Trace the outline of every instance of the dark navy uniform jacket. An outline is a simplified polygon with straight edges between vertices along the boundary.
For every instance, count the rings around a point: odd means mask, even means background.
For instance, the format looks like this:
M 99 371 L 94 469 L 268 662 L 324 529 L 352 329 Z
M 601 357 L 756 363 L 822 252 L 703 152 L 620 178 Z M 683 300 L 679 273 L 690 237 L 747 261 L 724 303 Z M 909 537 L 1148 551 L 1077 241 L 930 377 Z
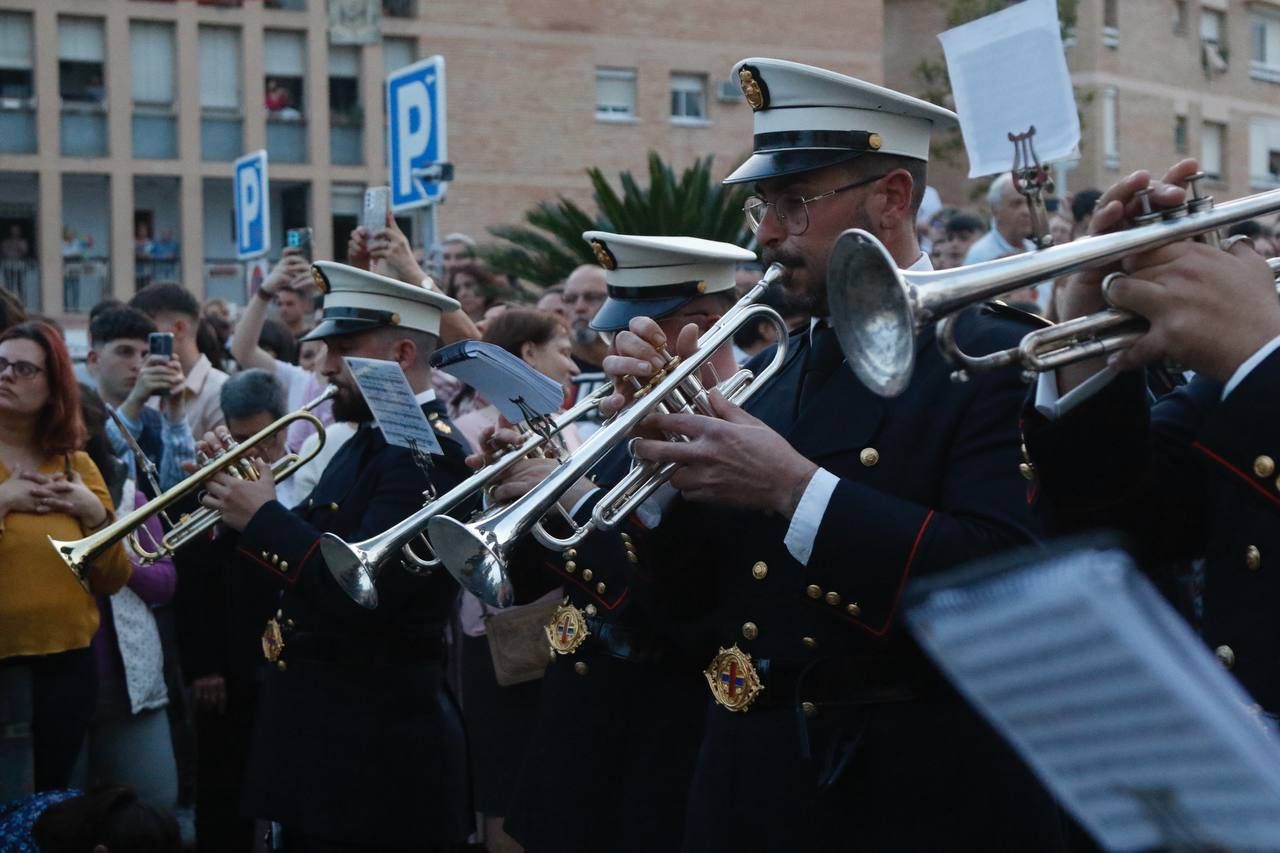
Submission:
M 1280 351 L 1257 365 L 1223 402 L 1223 384 L 1199 376 L 1150 406 L 1139 374 L 1125 374 L 1057 420 L 1050 423 L 1029 406 L 1025 420 L 1026 442 L 1041 491 L 1039 501 L 1058 533 L 1098 527 L 1118 528 L 1131 534 L 1144 566 L 1150 569 L 1187 557 L 1204 557 L 1203 639 L 1266 711 L 1280 712 L 1280 622 L 1273 611 L 1280 597 L 1280 487 L 1276 460 L 1280 460 Z
M 258 511 L 240 536 L 238 555 L 281 583 L 279 620 L 285 646 L 265 683 L 246 780 L 245 806 L 250 815 L 280 822 L 289 830 L 334 841 L 370 845 L 450 845 L 466 839 L 472 825 L 462 720 L 443 680 L 443 632 L 459 590 L 446 571 L 413 577 L 396 565 L 385 568 L 378 581 L 379 606 L 369 611 L 352 602 L 334 581 L 317 546 L 325 531 L 354 543 L 384 531 L 422 506 L 428 481 L 407 450 L 388 445 L 379 430 L 365 423 L 332 459 L 310 496 L 292 511 L 273 500 Z M 423 406 L 442 446 L 443 456 L 432 456 L 431 481 L 440 494 L 470 474 L 463 461 L 467 450 L 438 400 Z
M 799 564 L 784 544 L 790 521 L 772 514 L 680 501 L 669 509 L 650 543 L 654 572 L 694 600 L 710 600 L 718 648 L 736 647 L 751 655 L 765 686 L 754 705 L 738 713 L 710 702 L 690 800 L 684 849 L 691 851 L 1002 849 L 1053 850 L 1060 845 L 1058 812 L 1028 771 L 947 685 L 899 625 L 899 603 L 909 580 L 1030 541 L 1035 529 L 1025 481 L 1019 476 L 1018 414 L 1026 389 L 1013 369 L 977 375 L 965 384 L 955 383 L 930 331 L 920 338 L 914 377 L 902 396 L 882 400 L 837 361 L 817 378 L 818 387 L 797 412 L 810 336 L 797 334 L 783 370 L 747 407 L 802 454 L 840 479 L 822 518 L 807 566 Z M 1027 323 L 982 309 L 965 313 L 957 334 L 966 351 L 978 354 L 1013 345 L 1027 330 Z M 704 667 L 718 650 L 706 648 Z

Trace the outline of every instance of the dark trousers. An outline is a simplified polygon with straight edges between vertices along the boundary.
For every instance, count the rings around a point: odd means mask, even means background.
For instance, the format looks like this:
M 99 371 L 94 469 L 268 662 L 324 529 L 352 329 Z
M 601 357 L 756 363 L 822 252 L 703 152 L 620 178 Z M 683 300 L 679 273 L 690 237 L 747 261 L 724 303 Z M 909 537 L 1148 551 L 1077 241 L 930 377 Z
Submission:
M 240 804 L 245 771 L 251 742 L 257 691 L 255 686 L 227 679 L 227 709 L 223 714 L 202 710 L 195 711 L 197 780 L 195 809 L 198 849 L 202 853 L 246 853 L 253 848 L 254 821 L 241 815 Z
M 2 682 L 6 694 L 0 703 L 6 710 L 4 716 L 13 718 L 2 722 L 16 731 L 29 727 L 35 791 L 67 787 L 72 769 L 82 746 L 88 725 L 95 712 L 97 692 L 97 677 L 90 649 L 84 648 L 46 655 L 11 658 L 0 662 L 6 673 Z
M 372 844 L 368 845 L 347 843 L 289 834 L 286 828 L 284 845 L 281 849 L 282 853 L 459 853 L 463 848 L 454 845 L 446 846 L 416 845 L 409 847 L 389 847 L 384 844 Z

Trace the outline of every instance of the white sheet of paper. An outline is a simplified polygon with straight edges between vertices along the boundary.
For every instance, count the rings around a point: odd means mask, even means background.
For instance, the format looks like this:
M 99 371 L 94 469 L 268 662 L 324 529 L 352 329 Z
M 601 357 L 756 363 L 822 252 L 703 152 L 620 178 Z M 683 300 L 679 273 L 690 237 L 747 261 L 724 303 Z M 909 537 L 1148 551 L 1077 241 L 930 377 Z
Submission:
M 1252 700 L 1120 550 L 1092 548 L 1052 558 L 1024 569 L 933 591 L 908 609 L 907 620 L 917 638 L 952 681 L 1014 747 L 1042 781 L 1107 850 L 1130 850 L 1163 846 L 1171 841 L 1141 797 L 1168 798 L 1199 831 L 1199 840 L 1231 849 L 1275 849 L 1280 835 L 1280 742 L 1270 721 L 1251 713 Z
M 428 422 L 400 366 L 396 362 L 354 357 L 344 357 L 346 362 L 388 443 L 411 450 L 416 446 L 420 452 L 440 455 L 442 451 L 434 431 Z
M 1015 149 L 1007 134 L 1024 133 L 1033 125 L 1037 129 L 1033 140 L 1036 153 L 1043 164 L 1074 156 L 1080 140 L 1080 124 L 1063 47 L 1055 0 L 1028 0 L 940 34 L 952 86 L 955 104 L 970 164 L 970 179 L 1010 170 Z

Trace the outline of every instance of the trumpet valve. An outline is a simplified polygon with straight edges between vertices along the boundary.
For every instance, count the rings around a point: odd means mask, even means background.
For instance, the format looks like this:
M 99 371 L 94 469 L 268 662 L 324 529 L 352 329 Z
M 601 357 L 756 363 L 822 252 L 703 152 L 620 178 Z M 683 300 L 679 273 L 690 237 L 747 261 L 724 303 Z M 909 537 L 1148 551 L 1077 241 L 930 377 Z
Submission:
M 1163 219 L 1163 213 L 1159 211 L 1153 211 L 1152 207 L 1151 198 L 1154 192 L 1154 188 L 1149 186 L 1136 192 L 1135 197 L 1139 203 L 1142 209 L 1142 213 L 1134 218 L 1135 225 L 1146 225 Z

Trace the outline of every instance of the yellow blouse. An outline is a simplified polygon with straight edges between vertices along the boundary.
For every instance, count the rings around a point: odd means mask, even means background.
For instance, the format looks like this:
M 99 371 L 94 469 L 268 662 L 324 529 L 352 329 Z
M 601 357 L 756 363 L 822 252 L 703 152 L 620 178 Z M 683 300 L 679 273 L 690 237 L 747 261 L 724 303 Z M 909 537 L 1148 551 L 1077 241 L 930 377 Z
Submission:
M 93 594 L 113 594 L 128 581 L 132 568 L 122 543 L 117 543 L 90 564 L 91 593 L 86 592 L 48 539 L 77 540 L 88 534 L 75 517 L 60 513 L 37 514 L 11 511 L 0 523 L 0 657 L 46 654 L 87 647 L 99 625 L 99 615 Z M 107 510 L 109 519 L 113 513 L 111 499 L 99 470 L 86 453 L 77 451 L 70 458 L 70 464 Z M 39 472 L 48 474 L 65 471 L 67 460 L 60 454 L 45 461 Z M 0 462 L 0 483 L 10 478 L 9 471 Z

